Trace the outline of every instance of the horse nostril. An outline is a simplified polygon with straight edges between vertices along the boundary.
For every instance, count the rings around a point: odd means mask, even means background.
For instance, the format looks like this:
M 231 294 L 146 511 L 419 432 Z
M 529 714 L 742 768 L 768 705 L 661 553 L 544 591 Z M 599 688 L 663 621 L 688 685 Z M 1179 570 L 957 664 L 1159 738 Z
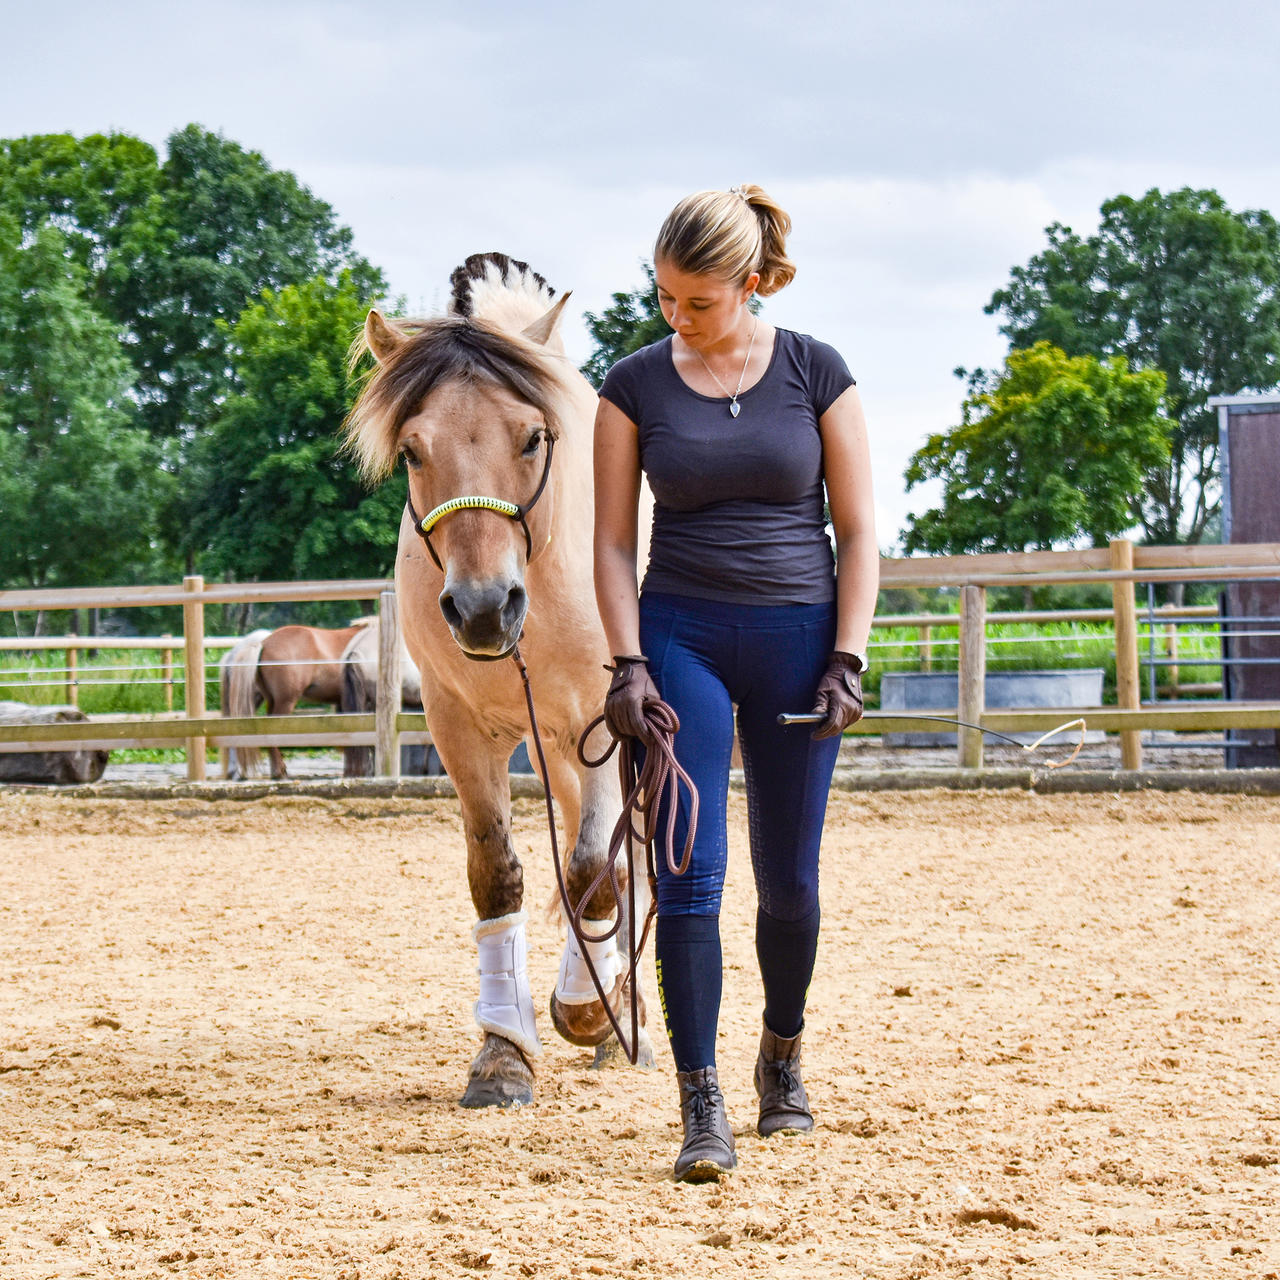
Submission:
M 527 594 L 523 588 L 517 585 L 512 587 L 508 593 L 507 601 L 502 611 L 502 621 L 505 628 L 512 630 L 522 622 L 527 606 Z
M 462 615 L 455 602 L 452 593 L 446 592 L 439 597 L 439 606 L 446 623 L 454 630 L 460 629 L 463 624 Z

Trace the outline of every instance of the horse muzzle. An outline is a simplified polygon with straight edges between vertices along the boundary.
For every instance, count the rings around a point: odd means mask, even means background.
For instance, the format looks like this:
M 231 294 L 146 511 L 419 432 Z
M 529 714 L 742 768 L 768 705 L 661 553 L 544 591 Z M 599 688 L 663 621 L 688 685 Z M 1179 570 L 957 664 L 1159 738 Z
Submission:
M 455 640 L 466 656 L 478 660 L 495 660 L 507 656 L 518 643 L 528 609 L 528 598 L 522 582 L 512 580 L 490 580 L 448 581 L 438 600 L 441 612 Z

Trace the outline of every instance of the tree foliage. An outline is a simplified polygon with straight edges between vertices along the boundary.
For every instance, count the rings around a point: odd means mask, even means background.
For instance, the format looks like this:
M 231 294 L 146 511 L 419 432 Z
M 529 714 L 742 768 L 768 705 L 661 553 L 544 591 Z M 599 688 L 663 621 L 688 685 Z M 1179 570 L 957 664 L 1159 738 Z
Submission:
M 345 270 L 371 293 L 386 287 L 379 271 L 352 250 L 352 232 L 336 222 L 333 210 L 286 171 L 273 169 L 261 155 L 193 124 L 170 135 L 163 163 L 149 145 L 127 135 L 45 135 L 0 142 L 0 207 L 13 215 L 26 235 L 50 223 L 65 232 L 70 253 L 90 273 L 86 293 L 98 309 L 123 329 L 135 373 L 141 419 L 157 438 L 179 442 L 170 454 L 181 459 L 184 443 L 210 421 L 229 385 L 230 371 L 218 322 L 231 323 L 258 294 L 322 274 L 332 281 Z
M 208 528 L 209 513 L 196 505 L 217 493 L 232 503 L 221 529 L 238 520 L 253 563 L 281 565 L 277 516 L 260 494 L 246 507 L 238 490 L 209 480 L 207 442 L 229 396 L 264 402 L 265 382 L 236 384 L 273 365 L 280 375 L 272 403 L 294 412 L 285 392 L 300 379 L 323 406 L 329 433 L 342 421 L 344 391 L 324 390 L 319 372 L 285 369 L 287 340 L 253 310 L 296 307 L 285 330 L 299 342 L 298 360 L 318 361 L 321 347 L 345 350 L 347 331 L 324 346 L 318 329 L 331 322 L 336 299 L 369 301 L 386 288 L 380 271 L 353 250 L 351 232 L 293 174 L 272 168 L 261 155 L 192 124 L 170 136 L 163 160 L 149 144 L 127 135 L 45 135 L 0 141 L 0 294 L 0 389 L 0 461 L 5 542 L 0 573 L 6 581 L 80 582 L 175 574 L 181 559 L 208 551 L 216 572 L 235 559 L 224 541 L 201 542 L 194 528 Z M 324 533 L 315 522 L 291 555 L 323 576 L 385 571 L 386 521 L 375 528 L 357 518 L 344 534 Z M 361 510 L 347 488 L 335 497 L 324 486 L 347 484 L 340 467 L 316 445 L 316 501 Z M 76 512 L 79 561 L 60 559 L 67 532 L 37 513 L 43 507 Z M 248 421 L 243 404 L 216 433 L 233 462 L 244 460 L 227 438 L 233 421 Z M 301 422 L 295 413 L 291 430 L 320 432 L 319 417 Z M 323 313 L 313 318 L 296 315 L 296 308 L 314 300 Z M 133 495 L 124 509 L 111 500 L 123 487 Z M 251 348 L 259 338 L 267 345 L 256 366 Z M 286 449 L 287 465 L 300 467 L 302 454 Z M 246 516 L 267 522 L 261 540 Z M 263 441 L 251 434 L 243 449 L 262 449 Z M 306 486 L 297 477 L 284 491 L 295 493 Z
M 129 394 L 132 376 L 115 327 L 92 308 L 84 296 L 84 271 L 62 231 L 45 225 L 26 241 L 15 219 L 0 216 L 0 581 L 13 585 L 46 586 L 136 581 L 144 576 L 153 558 L 154 513 L 167 479 L 159 472 L 157 452 L 146 432 L 137 427 Z
M 1123 355 L 1132 367 L 1160 370 L 1167 379 L 1167 404 L 1175 423 L 1169 456 L 1147 474 L 1140 521 L 1149 542 L 1198 541 L 1216 510 L 1217 424 L 1207 402 L 1210 396 L 1270 389 L 1280 379 L 1280 233 L 1275 219 L 1265 211 L 1232 212 L 1216 191 L 1184 189 L 1168 193 L 1153 189 L 1139 199 L 1121 195 L 1103 204 L 1098 233 L 1084 238 L 1059 223 L 1047 228 L 1049 247 L 1012 272 L 1008 286 L 995 293 L 986 309 L 1005 318 L 1001 329 L 1016 349 L 1047 341 L 1074 355 Z
M 237 387 L 194 450 L 190 539 L 206 572 L 242 579 L 272 580 L 386 575 L 392 566 L 404 497 L 403 486 L 390 482 L 370 495 L 361 484 L 352 461 L 341 452 L 337 430 L 352 405 L 357 388 L 347 378 L 345 357 L 371 302 L 366 286 L 346 272 L 334 284 L 322 276 L 263 295 L 261 300 L 245 309 L 226 335 Z
M 598 315 L 588 312 L 583 319 L 595 343 L 593 352 L 581 371 L 598 388 L 611 366 L 624 356 L 669 335 L 671 331 L 661 313 L 656 296 L 656 284 L 652 264 L 642 263 L 648 286 L 629 293 L 614 292 L 610 306 Z
M 1123 356 L 1101 361 L 1089 356 L 1071 356 L 1043 341 L 1028 350 L 1011 351 L 1001 376 L 976 374 L 963 405 L 961 426 L 931 436 L 911 460 L 906 473 L 907 490 L 930 478 L 943 481 L 942 505 L 910 518 L 904 537 L 905 550 L 947 554 L 1051 548 L 1086 538 L 1097 546 L 1133 527 L 1139 518 L 1144 478 L 1167 459 L 1172 425 L 1161 413 L 1165 376 L 1157 370 L 1131 371 Z

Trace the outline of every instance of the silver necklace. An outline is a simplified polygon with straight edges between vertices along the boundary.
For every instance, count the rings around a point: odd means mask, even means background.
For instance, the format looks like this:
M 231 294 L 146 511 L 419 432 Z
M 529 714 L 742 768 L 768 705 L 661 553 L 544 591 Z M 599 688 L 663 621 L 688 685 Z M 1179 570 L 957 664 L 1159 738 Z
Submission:
M 695 348 L 691 348 L 698 357 L 715 383 L 730 400 L 729 409 L 732 417 L 736 418 L 740 412 L 738 397 L 742 390 L 743 383 L 749 362 L 758 326 L 758 316 L 755 316 L 754 322 L 743 367 L 735 391 L 730 393 L 716 375 L 700 352 Z

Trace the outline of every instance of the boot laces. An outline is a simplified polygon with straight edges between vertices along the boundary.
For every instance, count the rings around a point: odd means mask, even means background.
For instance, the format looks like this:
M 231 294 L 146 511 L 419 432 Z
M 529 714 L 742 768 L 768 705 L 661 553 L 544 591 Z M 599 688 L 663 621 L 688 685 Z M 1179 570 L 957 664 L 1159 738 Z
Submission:
M 688 1098 L 691 1127 L 699 1133 L 713 1132 L 715 1126 L 714 1122 L 719 1096 L 719 1089 L 709 1082 L 691 1089 Z
M 795 1100 L 802 1087 L 800 1076 L 794 1071 L 792 1061 L 783 1059 L 774 1065 L 776 1072 L 779 1091 L 786 1097 L 789 1102 Z

